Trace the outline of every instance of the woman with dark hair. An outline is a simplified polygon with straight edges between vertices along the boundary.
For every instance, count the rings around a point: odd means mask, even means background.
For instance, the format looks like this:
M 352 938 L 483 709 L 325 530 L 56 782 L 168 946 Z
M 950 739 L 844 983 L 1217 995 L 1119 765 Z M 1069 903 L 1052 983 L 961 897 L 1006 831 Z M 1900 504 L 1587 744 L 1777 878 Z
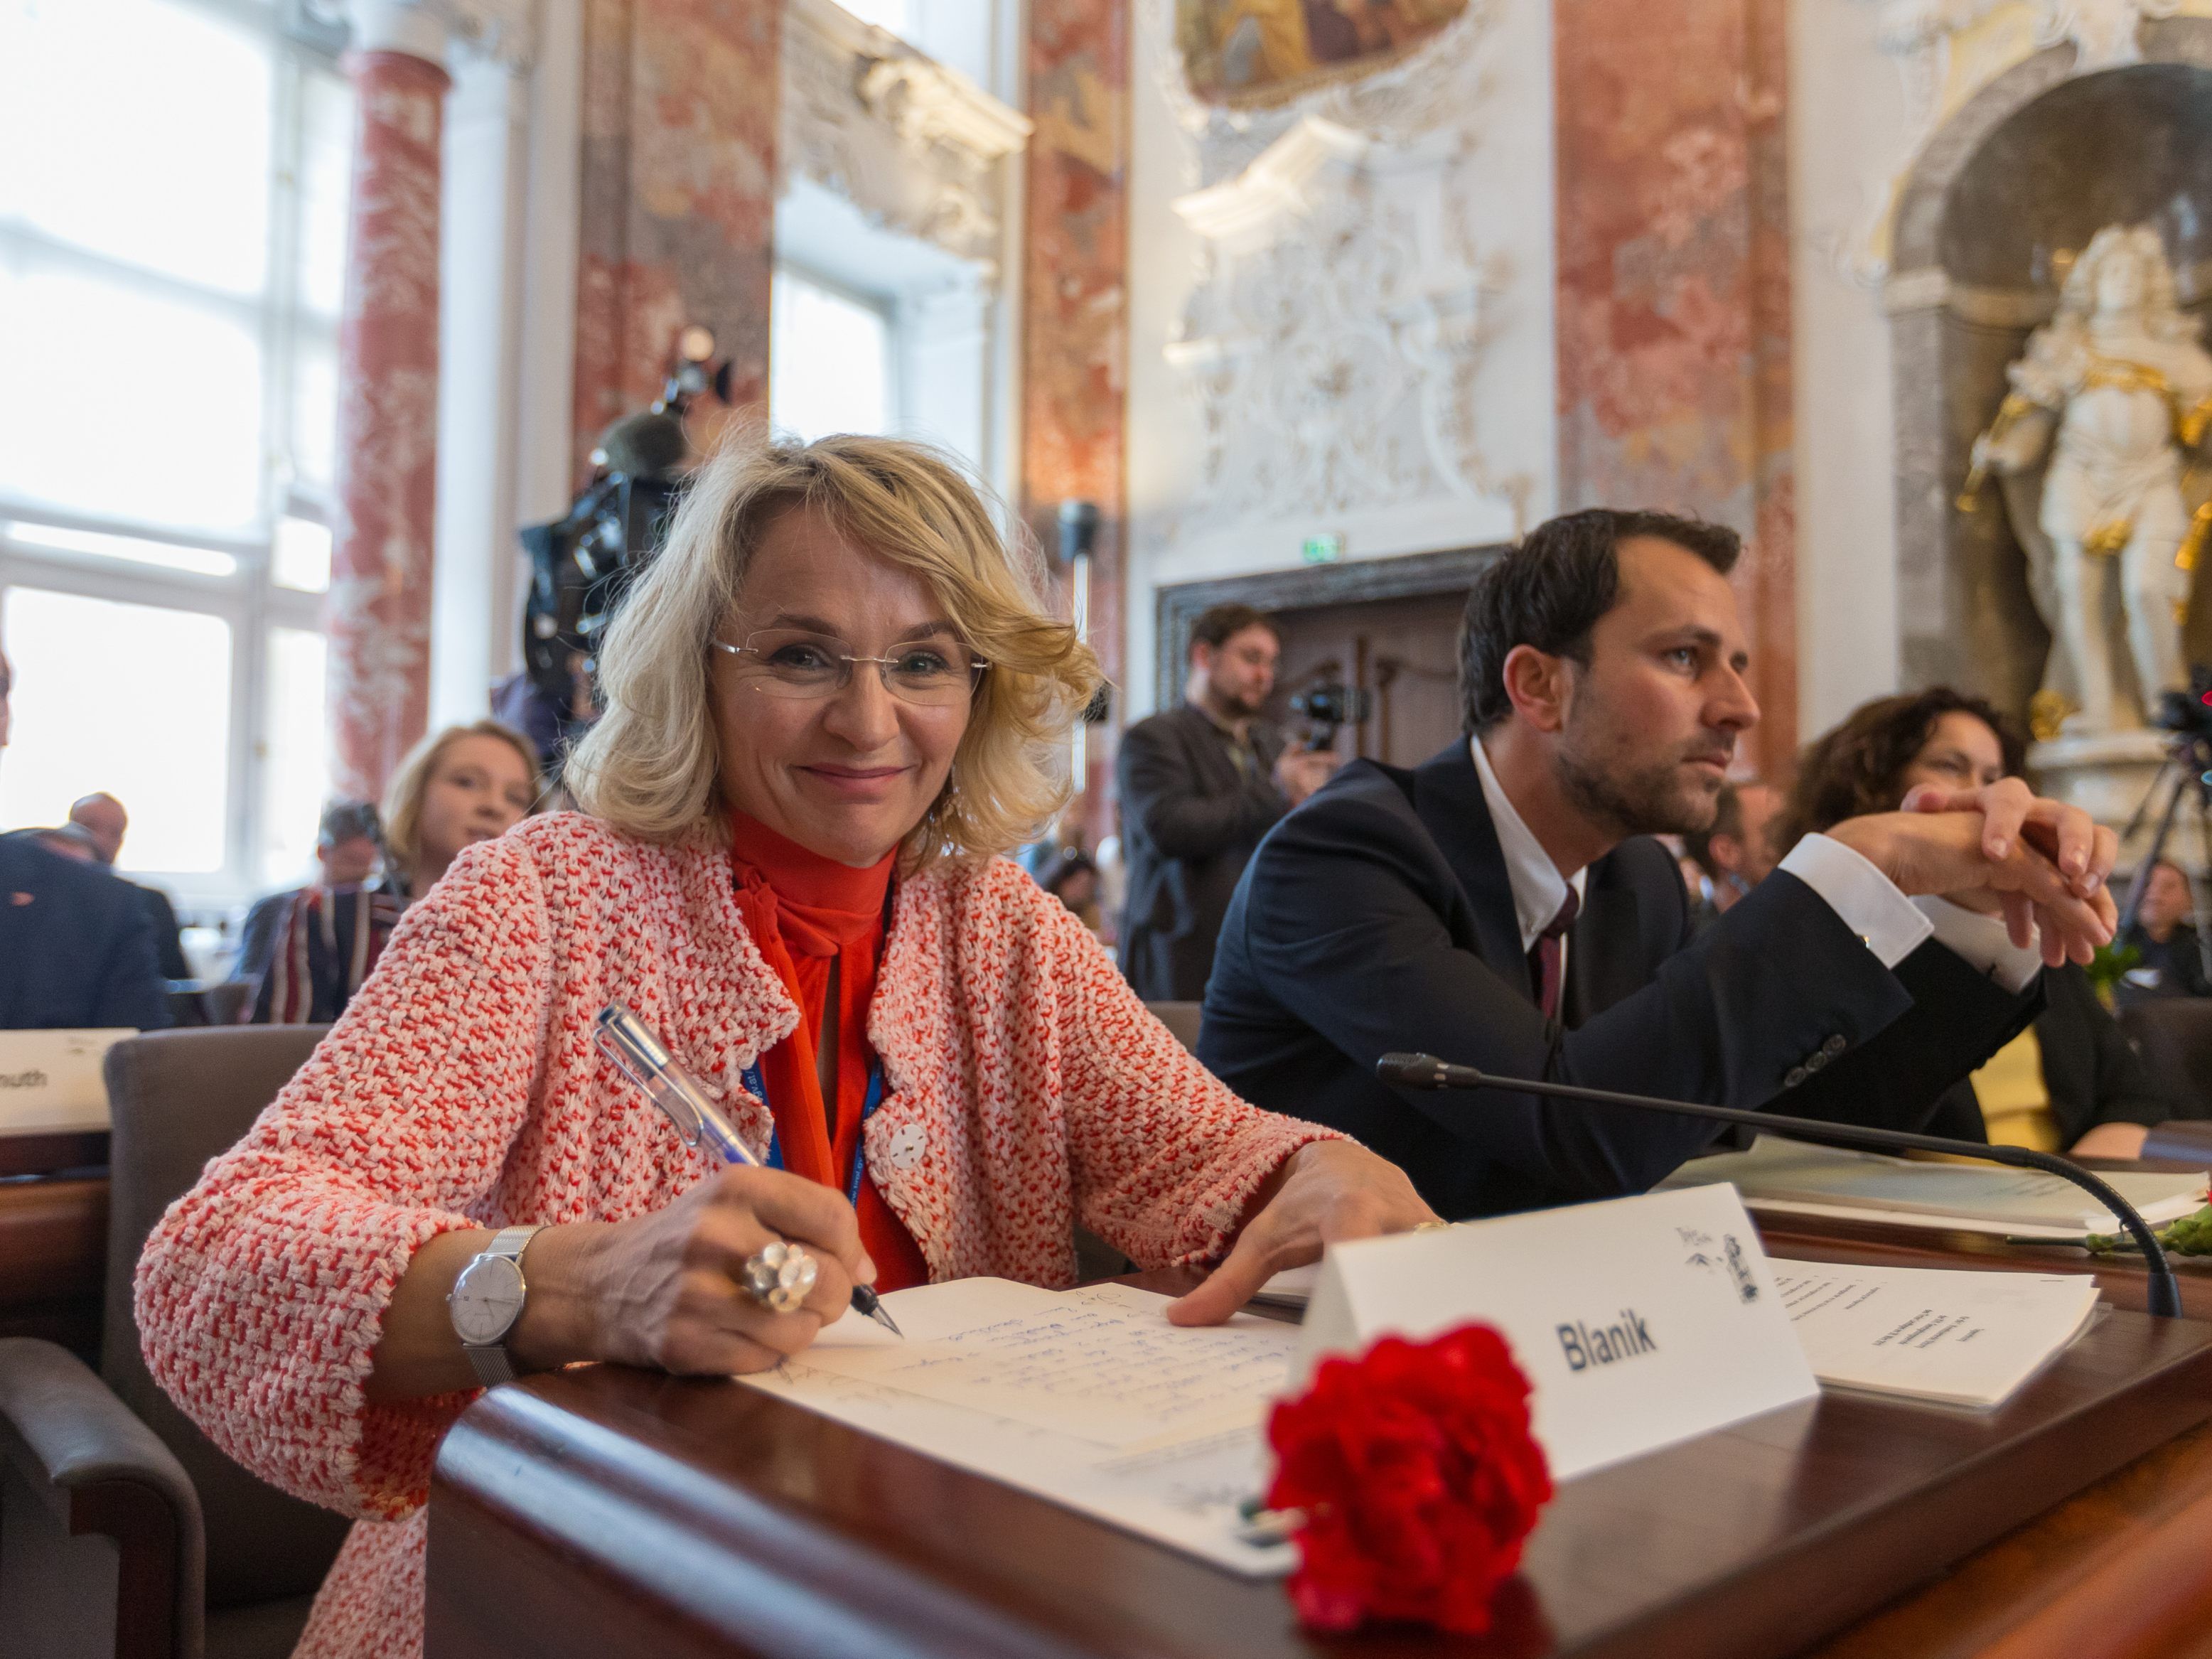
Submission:
M 1894 810 L 1913 783 L 1934 783 L 1948 789 L 1969 790 L 2025 772 L 2025 743 L 2013 725 L 1984 699 L 1942 686 L 1869 701 L 1806 748 L 1800 756 L 1796 782 L 1776 823 L 1772 852 L 1778 859 L 1803 837 L 1856 816 Z M 1917 767 L 1922 775 L 1906 778 Z
M 1931 1133 L 2094 1156 L 2130 1158 L 2139 1155 L 2146 1129 L 2172 1115 L 2116 1022 L 2099 1001 L 2082 969 L 2071 963 L 2044 970 L 2046 1006 L 2019 1035 L 1943 1095 L 1927 1127 Z M 1923 787 L 1956 792 L 1980 787 L 2024 770 L 2025 744 L 2012 723 L 1983 699 L 1940 687 L 1869 702 L 1806 749 L 1776 834 L 1776 852 L 1784 853 L 1800 838 L 1862 813 L 1894 810 Z

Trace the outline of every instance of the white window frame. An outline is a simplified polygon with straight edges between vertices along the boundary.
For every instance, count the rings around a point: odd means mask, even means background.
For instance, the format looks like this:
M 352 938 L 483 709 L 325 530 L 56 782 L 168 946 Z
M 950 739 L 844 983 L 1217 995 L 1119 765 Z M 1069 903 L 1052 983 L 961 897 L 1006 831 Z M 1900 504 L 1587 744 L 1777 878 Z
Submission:
M 270 826 L 264 823 L 264 774 L 269 740 L 269 635 L 275 627 L 325 635 L 325 595 L 280 586 L 272 578 L 274 538 L 286 517 L 334 526 L 336 501 L 290 480 L 296 338 L 312 330 L 335 349 L 339 321 L 305 314 L 300 292 L 301 114 L 303 82 L 311 70 L 337 73 L 336 53 L 307 36 L 312 21 L 289 27 L 283 7 L 243 9 L 223 0 L 174 0 L 269 34 L 274 58 L 270 231 L 264 296 L 258 300 L 216 293 L 187 280 L 151 272 L 19 227 L 0 226 L 0 241 L 46 261 L 257 319 L 263 352 L 264 535 L 244 538 L 203 535 L 166 526 L 68 513 L 0 495 L 0 623 L 12 589 L 26 588 L 217 617 L 232 629 L 230 721 L 223 815 L 225 857 L 217 872 L 129 871 L 169 888 L 187 911 L 233 910 L 269 885 L 259 864 Z M 227 554 L 237 562 L 232 575 L 214 576 L 33 545 L 8 535 L 9 524 L 88 532 Z M 88 766 L 87 793 L 100 787 L 94 763 Z M 159 687 L 148 685 L 149 711 L 157 706 Z M 143 733 L 116 733 L 116 742 L 128 742 Z
M 787 278 L 804 283 L 876 315 L 884 324 L 883 374 L 886 432 L 896 433 L 900 429 L 903 408 L 902 361 L 900 308 L 895 300 L 854 286 L 826 274 L 804 260 L 778 255 L 772 271 L 771 296 L 775 279 Z M 775 364 L 771 355 L 770 385 L 772 393 Z M 771 354 L 774 340 L 772 298 L 771 304 Z M 770 420 L 775 419 L 771 395 Z

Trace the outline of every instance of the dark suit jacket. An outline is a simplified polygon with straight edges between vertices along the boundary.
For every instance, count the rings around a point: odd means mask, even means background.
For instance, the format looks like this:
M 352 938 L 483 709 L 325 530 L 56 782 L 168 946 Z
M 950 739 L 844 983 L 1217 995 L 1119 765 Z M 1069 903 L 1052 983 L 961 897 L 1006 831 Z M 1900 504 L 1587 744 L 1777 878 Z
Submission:
M 1376 1080 L 1375 1061 L 1389 1050 L 1419 1050 L 1494 1072 L 1834 1120 L 1917 1128 L 1944 1091 L 2020 1029 L 2039 1006 L 2039 989 L 2015 997 L 1932 942 L 1890 971 L 1802 881 L 1778 873 L 1692 939 L 1687 897 L 1673 858 L 1654 840 L 1633 837 L 1589 868 L 1583 906 L 1570 938 L 1564 1022 L 1547 1022 L 1536 1006 L 1505 864 L 1465 740 L 1412 771 L 1355 762 L 1275 827 L 1252 860 L 1229 912 L 1204 1010 L 1199 1057 L 1238 1093 L 1267 1108 L 1339 1127 L 1405 1168 L 1431 1206 L 1455 1218 L 1642 1191 L 1711 1142 L 1717 1127 L 1690 1119 L 1511 1094 L 1404 1091 Z
M 172 1021 L 141 890 L 102 867 L 58 855 L 23 837 L 0 837 L 0 1029 L 131 1027 L 143 1030 L 164 1029 Z
M 1187 704 L 1138 723 L 1123 734 L 1118 752 L 1117 775 L 1128 885 L 1121 942 L 1121 964 L 1134 988 L 1146 1000 L 1198 1000 L 1203 994 L 1223 918 L 1244 866 L 1266 832 L 1288 809 L 1271 775 L 1284 745 L 1279 734 L 1258 723 L 1251 730 L 1259 764 L 1249 774 L 1240 770 L 1231 754 L 1231 741 L 1200 710 Z
M 2124 977 L 2116 993 L 2122 1006 L 2162 997 L 2212 995 L 2212 983 L 2205 976 L 2197 933 L 2191 923 L 2179 923 L 2164 945 L 2151 939 L 2139 923 L 2123 933 L 2116 944 L 2121 950 L 2132 946 L 2142 957 L 2142 967 L 2155 972 L 2155 981 L 2150 986 Z
M 2097 1124 L 2120 1121 L 2154 1126 L 2174 1115 L 2172 1106 L 2154 1084 L 2118 1023 L 2098 1000 L 2084 970 L 2069 963 L 2041 975 L 2047 1001 L 2034 1022 L 2045 1080 L 2063 1150 Z M 1947 1091 L 1928 1127 L 1929 1133 L 1977 1141 L 1986 1139 L 1985 1125 L 1971 1079 L 1964 1079 Z
M 189 980 L 194 976 L 182 950 L 179 921 L 171 901 L 161 890 L 144 885 L 137 885 L 141 904 L 147 915 L 160 972 L 165 980 Z

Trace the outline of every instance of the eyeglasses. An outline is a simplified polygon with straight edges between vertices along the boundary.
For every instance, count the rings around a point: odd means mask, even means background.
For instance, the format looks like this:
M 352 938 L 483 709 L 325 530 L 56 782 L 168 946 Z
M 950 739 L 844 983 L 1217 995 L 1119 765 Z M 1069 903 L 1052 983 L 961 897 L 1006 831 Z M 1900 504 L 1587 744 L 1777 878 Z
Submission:
M 859 655 L 838 638 L 794 629 L 756 630 L 735 646 L 716 638 L 708 641 L 714 648 L 739 659 L 741 676 L 755 689 L 779 697 L 815 701 L 840 695 L 850 685 L 856 663 L 874 664 L 887 691 L 902 701 L 916 706 L 939 707 L 968 702 L 989 664 L 961 650 L 924 641 L 894 645 L 885 657 Z

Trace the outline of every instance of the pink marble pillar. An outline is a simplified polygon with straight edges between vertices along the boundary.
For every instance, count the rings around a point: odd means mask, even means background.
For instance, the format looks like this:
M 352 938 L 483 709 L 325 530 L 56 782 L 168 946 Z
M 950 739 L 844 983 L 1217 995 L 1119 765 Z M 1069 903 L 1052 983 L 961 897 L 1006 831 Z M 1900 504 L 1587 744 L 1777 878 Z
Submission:
M 401 757 L 426 730 L 429 686 L 438 374 L 441 136 L 447 75 L 439 64 L 407 51 L 365 50 L 347 59 L 360 110 L 351 194 L 349 258 L 340 345 L 338 431 L 339 514 L 327 615 L 334 790 L 345 798 L 377 800 Z
M 1696 513 L 1729 524 L 1747 538 L 1735 580 L 1753 650 L 1752 684 L 1765 713 L 1746 747 L 1765 776 L 1786 778 L 1797 741 L 1792 404 L 1785 140 L 1786 0 L 1554 0 L 1560 507 L 1650 507 Z
M 1027 246 L 1023 282 L 1021 511 L 1043 546 L 1057 545 L 1057 509 L 1064 499 L 1090 500 L 1101 512 L 1089 588 L 1089 642 L 1116 688 L 1124 680 L 1127 309 L 1130 8 L 1127 0 L 1032 0 L 1028 16 L 1029 112 L 1036 124 L 1027 155 Z M 1111 832 L 1115 736 L 1126 714 L 1117 689 L 1110 726 L 1091 729 L 1085 747 L 1085 810 L 1091 846 Z

